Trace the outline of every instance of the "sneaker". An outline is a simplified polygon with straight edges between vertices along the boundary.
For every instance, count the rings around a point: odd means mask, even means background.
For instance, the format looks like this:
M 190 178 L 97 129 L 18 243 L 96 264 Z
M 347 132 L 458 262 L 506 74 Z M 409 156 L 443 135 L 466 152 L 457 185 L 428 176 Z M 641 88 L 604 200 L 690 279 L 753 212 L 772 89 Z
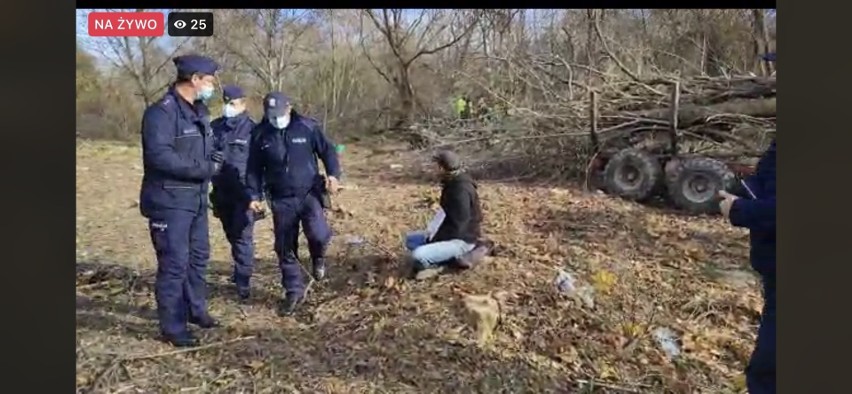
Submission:
M 473 268 L 477 264 L 482 261 L 485 257 L 489 255 L 491 249 L 485 244 L 478 244 L 475 248 L 461 256 L 456 259 L 456 265 L 461 268 L 466 269 Z

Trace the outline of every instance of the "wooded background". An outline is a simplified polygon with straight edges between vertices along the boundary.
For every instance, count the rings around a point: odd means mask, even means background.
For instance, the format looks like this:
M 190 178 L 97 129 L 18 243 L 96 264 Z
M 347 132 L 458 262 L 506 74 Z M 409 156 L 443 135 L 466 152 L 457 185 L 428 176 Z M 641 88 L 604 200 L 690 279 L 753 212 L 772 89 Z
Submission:
M 759 56 L 775 48 L 775 12 L 760 9 L 738 10 L 591 10 L 500 9 L 448 10 L 380 9 L 312 9 L 308 10 L 215 10 L 215 36 L 207 38 L 92 38 L 78 34 L 76 62 L 77 133 L 79 137 L 138 141 L 142 110 L 161 96 L 175 75 L 171 57 L 188 52 L 212 56 L 222 65 L 220 81 L 241 85 L 251 96 L 251 112 L 260 115 L 260 99 L 268 90 L 282 90 L 294 98 L 298 110 L 321 120 L 330 135 L 340 141 L 377 135 L 389 137 L 416 136 L 435 144 L 449 138 L 416 125 L 453 118 L 452 101 L 463 94 L 501 120 L 503 129 L 512 118 L 537 117 L 536 129 L 549 128 L 558 133 L 586 132 L 568 120 L 586 110 L 590 89 L 629 98 L 636 85 L 659 101 L 668 95 L 654 83 L 695 77 L 772 76 L 774 67 Z M 222 103 L 214 99 L 210 106 L 217 116 Z M 80 12 L 77 23 L 86 25 L 85 12 Z M 540 122 L 550 119 L 549 127 Z

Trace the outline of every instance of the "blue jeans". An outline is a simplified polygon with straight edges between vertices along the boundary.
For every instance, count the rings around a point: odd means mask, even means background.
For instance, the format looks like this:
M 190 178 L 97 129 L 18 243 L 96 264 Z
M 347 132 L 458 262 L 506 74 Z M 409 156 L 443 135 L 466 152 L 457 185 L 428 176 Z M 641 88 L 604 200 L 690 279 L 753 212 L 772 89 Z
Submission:
M 420 246 L 413 250 L 412 256 L 419 268 L 424 269 L 431 268 L 448 262 L 455 258 L 457 258 L 474 249 L 476 245 L 457 239 L 431 243 Z

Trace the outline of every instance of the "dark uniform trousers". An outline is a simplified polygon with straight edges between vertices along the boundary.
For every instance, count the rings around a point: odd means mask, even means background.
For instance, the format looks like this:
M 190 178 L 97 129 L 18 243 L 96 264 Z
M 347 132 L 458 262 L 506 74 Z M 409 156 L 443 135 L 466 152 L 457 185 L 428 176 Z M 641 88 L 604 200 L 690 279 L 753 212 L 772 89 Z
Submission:
M 273 223 L 275 235 L 275 249 L 282 275 L 282 284 L 288 295 L 301 295 L 305 286 L 300 263 L 296 254 L 296 248 L 299 231 L 299 222 L 303 225 L 311 256 L 320 257 L 324 255 L 325 248 L 333 235 L 325 217 L 319 197 L 313 191 L 308 193 L 303 197 L 291 197 L 274 199 L 270 201 L 273 215 Z
M 776 312 L 775 279 L 763 277 L 764 303 L 755 347 L 746 370 L 748 390 L 750 394 L 774 394 L 776 390 Z
M 175 209 L 163 210 L 149 219 L 151 237 L 158 261 L 155 290 L 155 295 L 158 306 L 158 313 L 161 329 L 166 334 L 177 335 L 186 330 L 185 322 L 201 319 L 207 317 L 206 292 L 206 268 L 210 253 L 208 231 L 208 218 L 206 208 L 193 211 L 179 210 Z

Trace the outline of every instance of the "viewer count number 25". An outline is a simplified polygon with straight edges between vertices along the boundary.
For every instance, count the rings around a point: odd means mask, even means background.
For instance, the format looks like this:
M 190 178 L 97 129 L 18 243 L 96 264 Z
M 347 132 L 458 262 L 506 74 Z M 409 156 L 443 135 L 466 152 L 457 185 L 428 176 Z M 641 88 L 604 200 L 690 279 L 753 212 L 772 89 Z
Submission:
M 168 28 L 170 36 L 184 37 L 189 36 L 211 36 L 213 32 L 213 14 L 209 12 L 202 12 L 198 13 L 192 12 L 175 12 L 169 14 L 169 19 Z

